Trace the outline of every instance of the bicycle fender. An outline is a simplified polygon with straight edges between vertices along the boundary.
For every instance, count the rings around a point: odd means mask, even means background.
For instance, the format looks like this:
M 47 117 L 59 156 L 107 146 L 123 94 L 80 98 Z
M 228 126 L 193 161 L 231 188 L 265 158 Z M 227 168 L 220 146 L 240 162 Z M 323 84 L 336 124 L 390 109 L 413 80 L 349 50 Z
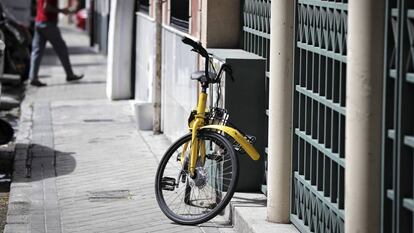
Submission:
M 250 157 L 254 160 L 259 160 L 260 156 L 256 149 L 247 141 L 239 131 L 231 127 L 222 125 L 208 125 L 200 128 L 200 130 L 206 130 L 210 129 L 222 131 L 229 135 L 230 136 L 238 142 Z

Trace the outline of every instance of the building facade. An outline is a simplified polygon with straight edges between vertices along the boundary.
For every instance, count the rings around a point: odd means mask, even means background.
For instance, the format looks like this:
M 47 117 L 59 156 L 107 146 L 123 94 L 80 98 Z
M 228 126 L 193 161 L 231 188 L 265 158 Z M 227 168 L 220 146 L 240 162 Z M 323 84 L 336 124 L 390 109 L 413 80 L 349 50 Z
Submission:
M 268 221 L 279 223 L 292 223 L 302 232 L 413 232 L 414 195 L 413 154 L 414 117 L 411 105 L 413 98 L 413 85 L 414 3 L 407 0 L 283 0 L 279 1 L 263 0 L 169 0 L 162 3 L 162 102 L 162 131 L 171 141 L 188 131 L 184 121 L 197 101 L 198 85 L 189 79 L 191 73 L 200 67 L 200 58 L 180 41 L 186 36 L 200 41 L 209 48 L 238 48 L 260 56 L 266 61 L 264 92 L 269 100 L 265 103 L 267 120 L 263 126 L 266 130 L 267 154 L 266 171 L 263 175 L 263 191 L 267 196 Z M 156 73 L 155 14 L 155 0 L 137 0 L 135 19 L 134 60 L 135 68 L 133 73 L 134 97 L 137 101 L 152 103 L 154 94 L 153 81 Z

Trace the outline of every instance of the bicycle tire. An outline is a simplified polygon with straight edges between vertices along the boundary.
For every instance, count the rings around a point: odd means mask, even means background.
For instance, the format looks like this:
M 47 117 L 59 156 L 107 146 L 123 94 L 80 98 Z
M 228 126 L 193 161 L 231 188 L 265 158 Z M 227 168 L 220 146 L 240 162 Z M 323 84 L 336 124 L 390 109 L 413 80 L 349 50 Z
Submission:
M 199 174 L 195 178 L 191 178 L 188 172 L 183 174 L 180 170 L 183 166 L 180 160 L 178 159 L 184 145 L 191 142 L 191 134 L 187 134 L 179 139 L 167 150 L 159 164 L 156 175 L 155 184 L 155 189 L 156 199 L 161 210 L 167 217 L 178 224 L 189 225 L 195 225 L 206 222 L 218 215 L 227 205 L 233 196 L 236 186 L 238 178 L 238 161 L 233 146 L 224 136 L 217 132 L 208 131 L 200 132 L 198 136 L 206 144 L 206 162 L 201 166 L 197 166 Z M 172 191 L 172 183 L 178 186 Z M 187 157 L 190 150 L 190 145 L 187 149 Z M 177 172 L 176 180 L 173 176 L 175 172 Z

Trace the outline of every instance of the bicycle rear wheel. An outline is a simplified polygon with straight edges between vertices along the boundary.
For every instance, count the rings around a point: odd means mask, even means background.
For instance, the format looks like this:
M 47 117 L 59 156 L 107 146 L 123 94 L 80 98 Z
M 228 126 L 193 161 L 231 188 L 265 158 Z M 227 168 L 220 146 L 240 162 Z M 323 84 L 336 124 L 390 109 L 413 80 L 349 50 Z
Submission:
M 191 225 L 199 224 L 207 221 L 213 218 L 223 210 L 233 196 L 236 187 L 238 176 L 238 162 L 233 148 L 230 142 L 223 136 L 216 132 L 200 132 L 198 137 L 200 142 L 200 148 L 205 148 L 206 153 L 204 165 L 201 161 L 197 161 L 195 176 L 191 178 L 188 169 L 189 156 L 191 149 L 191 134 L 187 134 L 178 140 L 167 150 L 160 163 L 156 174 L 155 187 L 156 198 L 159 206 L 165 215 L 173 221 L 180 224 Z M 202 142 L 206 146 L 201 146 Z

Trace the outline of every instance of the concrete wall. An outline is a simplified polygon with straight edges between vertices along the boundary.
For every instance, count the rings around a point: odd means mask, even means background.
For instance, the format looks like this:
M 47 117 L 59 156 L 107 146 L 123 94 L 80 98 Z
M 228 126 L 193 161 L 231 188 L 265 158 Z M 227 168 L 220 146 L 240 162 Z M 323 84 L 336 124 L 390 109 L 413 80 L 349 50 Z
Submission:
M 163 44 L 162 101 L 162 128 L 165 135 L 172 140 L 177 138 L 188 131 L 186 120 L 189 114 L 196 105 L 198 93 L 197 86 L 197 82 L 190 80 L 191 73 L 199 68 L 199 62 L 198 55 L 190 51 L 190 47 L 181 42 L 182 37 L 190 35 L 201 40 L 204 46 L 211 48 L 237 48 L 239 43 L 240 21 L 240 1 L 236 0 L 211 0 L 205 1 L 195 0 L 191 0 L 189 8 L 191 17 L 189 23 L 189 29 L 187 33 L 175 29 L 164 25 L 163 36 Z M 168 25 L 170 13 L 170 0 L 164 4 L 164 24 Z
M 137 35 L 136 40 L 136 63 L 135 65 L 136 69 L 135 78 L 136 76 L 135 87 L 135 99 L 141 101 L 148 102 L 152 102 L 152 80 L 154 79 L 155 71 L 155 43 L 153 43 L 155 40 L 155 21 L 147 15 L 142 13 L 137 13 L 137 18 L 136 31 Z
M 108 36 L 108 62 L 107 85 L 107 95 L 108 99 L 115 100 L 127 99 L 131 98 L 132 93 L 131 86 L 131 67 L 133 28 L 133 23 L 135 0 L 111 0 L 111 8 L 109 29 Z
M 196 39 L 201 39 L 204 46 L 222 48 L 238 48 L 240 27 L 240 2 L 237 0 L 228 0 L 224 1 L 218 0 L 200 1 L 202 0 L 190 0 L 189 12 L 190 18 L 188 31 L 184 32 L 169 26 L 171 2 L 169 0 L 164 2 L 163 7 L 163 37 L 162 60 L 162 130 L 167 137 L 172 140 L 176 139 L 188 131 L 186 120 L 190 112 L 196 105 L 198 95 L 197 82 L 190 80 L 191 73 L 197 70 L 199 66 L 199 62 L 198 55 L 190 51 L 190 47 L 182 43 L 181 40 L 184 36 L 191 36 Z M 155 73 L 155 49 L 150 41 L 155 41 L 154 5 L 154 1 L 150 0 L 150 16 L 138 13 L 137 18 L 136 74 L 135 91 L 136 89 L 135 99 L 142 101 L 152 101 L 152 83 Z
M 190 79 L 191 73 L 197 70 L 198 62 L 198 57 L 195 53 L 190 51 L 190 47 L 182 43 L 181 40 L 186 34 L 168 26 L 164 26 L 163 31 L 163 60 L 162 65 L 163 69 L 162 74 L 162 129 L 164 133 L 170 140 L 174 140 L 188 132 L 188 128 L 186 122 L 190 112 L 195 108 L 197 99 L 197 82 Z

